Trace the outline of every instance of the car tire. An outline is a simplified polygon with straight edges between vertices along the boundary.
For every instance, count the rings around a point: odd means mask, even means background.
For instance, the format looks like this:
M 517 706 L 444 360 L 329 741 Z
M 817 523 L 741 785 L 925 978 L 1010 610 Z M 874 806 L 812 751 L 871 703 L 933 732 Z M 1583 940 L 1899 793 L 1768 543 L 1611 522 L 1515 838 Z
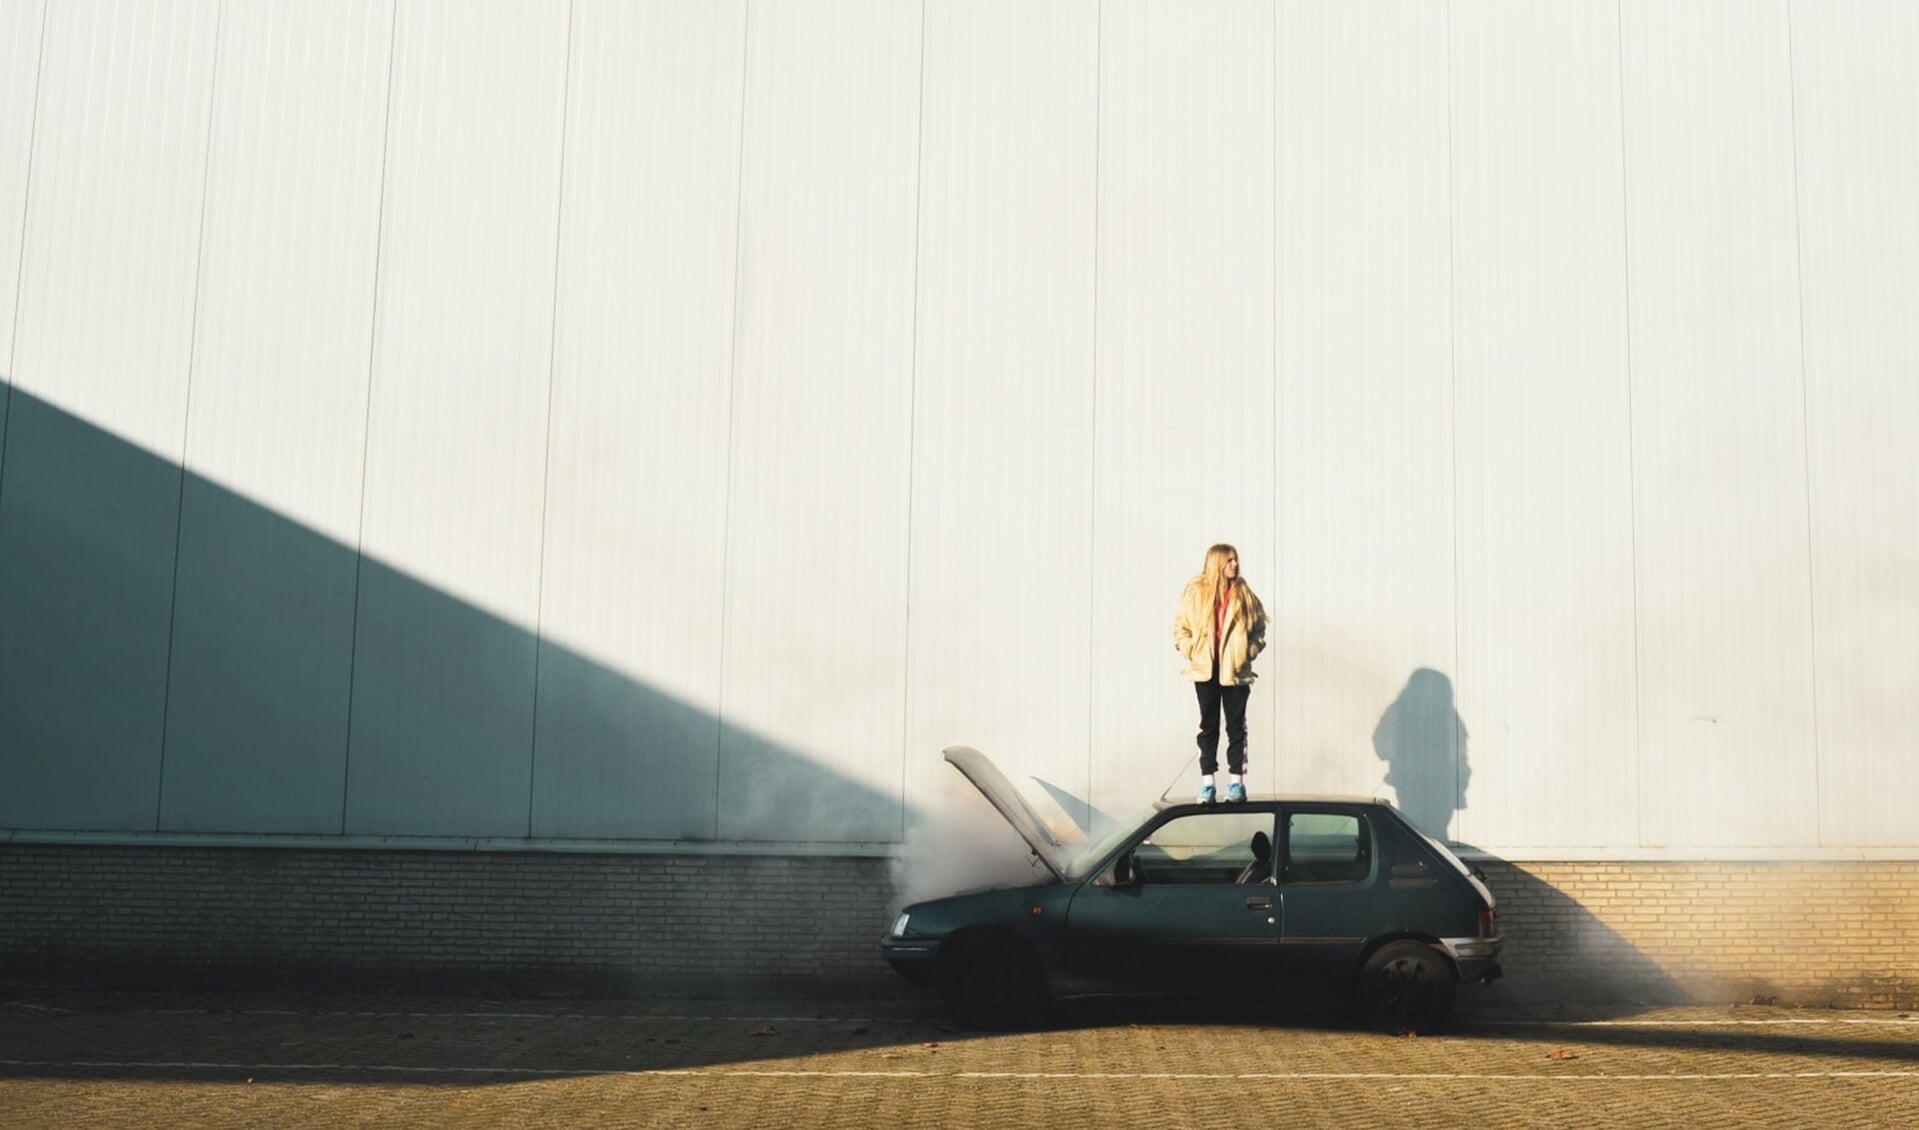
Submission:
M 998 1031 L 1027 1027 L 1036 1020 L 1047 995 L 1044 973 L 1030 952 L 1011 940 L 989 937 L 964 940 L 942 964 L 939 981 L 940 994 L 950 1014 L 963 1028 Z
M 1368 958 L 1360 974 L 1357 987 L 1361 1004 L 1372 1024 L 1394 1034 L 1409 1032 L 1426 1034 L 1442 1026 L 1452 1010 L 1458 978 L 1448 959 L 1430 945 L 1414 941 L 1396 941 L 1381 947 Z

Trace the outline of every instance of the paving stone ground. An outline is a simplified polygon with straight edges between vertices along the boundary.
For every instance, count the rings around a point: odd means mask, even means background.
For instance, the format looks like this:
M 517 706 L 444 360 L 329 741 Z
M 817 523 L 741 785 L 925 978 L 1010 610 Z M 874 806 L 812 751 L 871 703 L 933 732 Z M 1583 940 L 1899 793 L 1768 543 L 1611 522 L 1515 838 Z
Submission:
M 488 999 L 440 996 L 131 994 L 0 988 L 0 1127 L 141 1126 L 307 1126 L 972 1127 L 1502 1127 L 1680 1126 L 1919 1127 L 1919 1015 L 1723 1006 L 1565 1012 L 1473 1006 L 1447 1035 L 1416 1038 L 1369 1033 L 1336 1011 L 1156 1002 L 1090 1002 L 1062 1009 L 1043 1030 L 988 1037 L 951 1029 L 927 996 L 853 1002 Z

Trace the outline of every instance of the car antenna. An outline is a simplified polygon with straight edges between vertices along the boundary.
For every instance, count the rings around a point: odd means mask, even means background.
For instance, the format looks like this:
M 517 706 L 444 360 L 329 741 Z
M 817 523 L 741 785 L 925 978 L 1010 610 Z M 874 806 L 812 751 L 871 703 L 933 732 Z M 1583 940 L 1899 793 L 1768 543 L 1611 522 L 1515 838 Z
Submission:
M 1183 776 L 1187 766 L 1196 762 L 1199 754 L 1195 753 L 1182 763 L 1179 770 L 1161 793 L 1159 801 L 1163 803 L 1167 801 L 1172 790 Z

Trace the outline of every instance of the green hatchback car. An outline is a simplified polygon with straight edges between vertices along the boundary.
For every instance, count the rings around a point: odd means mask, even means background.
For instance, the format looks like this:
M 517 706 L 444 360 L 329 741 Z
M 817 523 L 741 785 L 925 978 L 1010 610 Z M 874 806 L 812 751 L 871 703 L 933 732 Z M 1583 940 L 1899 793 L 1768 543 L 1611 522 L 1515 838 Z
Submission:
M 953 747 L 944 753 L 1024 837 L 1050 879 L 1036 885 L 970 892 L 907 906 L 880 945 L 885 959 L 912 984 L 936 985 L 953 1017 L 967 1028 L 1004 1029 L 1029 1025 L 1052 997 L 1099 993 L 1303 991 L 1330 985 L 1349 987 L 1371 1020 L 1392 1031 L 1431 1031 L 1448 1018 L 1459 983 L 1496 979 L 1501 939 L 1494 897 L 1478 875 L 1442 844 L 1423 834 L 1382 799 L 1328 796 L 1257 796 L 1232 804 L 1161 803 L 1093 842 L 1068 846 L 1053 833 L 991 762 L 973 748 Z

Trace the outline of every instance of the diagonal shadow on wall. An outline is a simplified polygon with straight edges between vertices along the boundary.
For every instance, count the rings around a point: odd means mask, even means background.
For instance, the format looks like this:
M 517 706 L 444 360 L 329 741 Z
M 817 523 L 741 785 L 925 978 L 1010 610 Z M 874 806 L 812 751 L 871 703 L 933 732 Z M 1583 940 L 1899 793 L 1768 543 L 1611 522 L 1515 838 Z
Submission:
M 620 851 L 635 840 L 707 854 L 722 835 L 747 856 L 713 874 L 787 865 L 781 843 L 809 843 L 858 855 L 883 854 L 908 816 L 897 788 L 881 789 L 421 581 L 0 380 L 0 808 L 0 839 L 19 860 L 29 840 L 116 841 L 120 871 L 138 888 L 143 838 L 222 837 L 257 846 L 291 838 L 311 849 L 345 836 L 356 846 Z M 623 952 L 646 947 L 648 928 L 677 929 L 633 897 L 655 865 L 646 856 L 578 874 L 634 884 L 618 892 L 548 891 L 508 854 L 475 871 L 472 855 L 436 853 L 461 872 L 443 877 L 507 918 L 544 898 L 609 898 L 598 927 L 585 916 L 555 917 L 513 962 L 528 969 L 594 942 L 552 933 L 640 924 Z M 96 915 L 174 915 L 155 936 L 172 938 L 201 965 L 230 956 L 271 972 L 286 957 L 266 930 L 222 948 L 218 924 L 195 921 L 195 907 L 140 907 L 109 898 L 91 908 Z M 296 863 L 311 854 L 208 850 L 229 873 L 215 882 L 285 912 L 311 898 Z M 34 925 L 0 900 L 0 962 L 44 964 L 98 950 L 99 920 Z M 421 966 L 498 930 L 483 918 L 421 927 Z M 805 911 L 782 904 L 741 909 L 742 921 Z M 383 897 L 428 897 L 397 882 Z M 877 932 L 886 893 L 871 893 Z
M 460 599 L 123 440 L 16 388 L 10 394 L 0 466 L 0 706 L 0 828 L 80 831 L 712 840 L 721 749 L 777 758 L 771 780 L 729 795 L 728 825 L 753 829 L 739 839 L 883 842 L 898 837 L 901 798 L 845 774 Z

